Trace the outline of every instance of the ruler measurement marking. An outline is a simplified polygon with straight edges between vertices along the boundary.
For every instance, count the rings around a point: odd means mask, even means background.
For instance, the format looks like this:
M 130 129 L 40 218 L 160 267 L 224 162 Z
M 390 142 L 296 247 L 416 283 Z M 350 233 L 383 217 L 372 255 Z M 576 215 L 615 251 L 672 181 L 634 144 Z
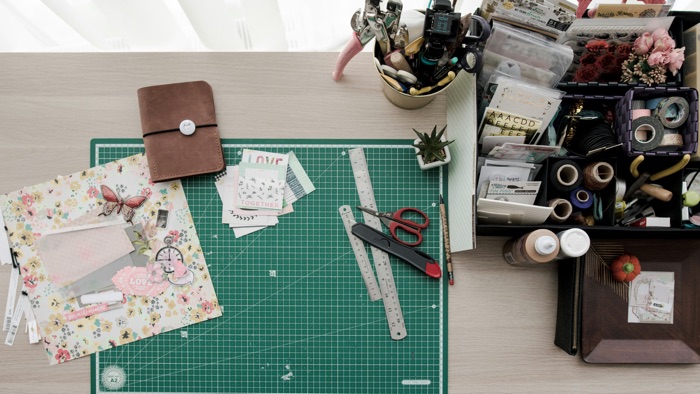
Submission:
M 350 206 L 344 204 L 339 210 L 359 267 L 371 301 L 376 301 L 382 298 L 382 296 L 368 257 L 363 241 L 354 235 L 351 231 L 352 225 L 356 223 Z
M 376 270 L 383 299 L 383 301 L 391 336 L 395 340 L 400 340 L 406 337 L 407 333 L 391 267 L 388 254 L 374 247 L 370 247 Z M 362 148 L 355 148 L 348 151 L 360 200 L 362 206 L 375 210 L 377 210 L 376 203 L 370 178 L 366 159 Z M 364 213 L 365 223 L 375 229 L 381 231 L 381 223 L 380 219 L 374 216 Z

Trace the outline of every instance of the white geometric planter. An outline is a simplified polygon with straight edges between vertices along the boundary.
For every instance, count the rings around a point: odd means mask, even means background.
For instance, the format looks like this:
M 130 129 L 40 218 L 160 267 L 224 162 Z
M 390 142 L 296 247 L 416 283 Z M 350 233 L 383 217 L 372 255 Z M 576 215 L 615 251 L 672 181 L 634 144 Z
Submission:
M 426 164 L 423 159 L 422 155 L 416 155 L 419 166 L 422 170 L 425 170 L 438 167 L 446 164 L 451 161 L 451 157 L 450 153 L 449 146 L 445 146 L 444 149 L 445 153 L 445 157 L 444 161 L 436 161 Z M 422 140 L 418 139 L 414 139 L 414 144 L 418 144 Z M 446 141 L 446 137 L 442 136 L 440 141 Z M 415 152 L 418 153 L 419 149 L 414 147 Z

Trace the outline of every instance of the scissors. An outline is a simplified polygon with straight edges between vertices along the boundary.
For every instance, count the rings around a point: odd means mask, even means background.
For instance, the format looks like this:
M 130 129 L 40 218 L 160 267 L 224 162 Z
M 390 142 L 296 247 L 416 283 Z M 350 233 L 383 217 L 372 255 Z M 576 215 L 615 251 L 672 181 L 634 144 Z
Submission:
M 479 73 L 483 65 L 482 53 L 478 46 L 482 42 L 486 41 L 490 35 L 491 30 L 488 22 L 479 16 L 472 15 L 467 23 L 473 25 L 471 26 L 462 26 L 463 31 L 459 32 L 464 34 L 461 39 L 460 43 L 454 52 L 454 56 L 458 58 L 458 66 L 470 73 Z M 472 26 L 481 33 L 477 36 L 466 34 Z
M 393 238 L 402 244 L 409 246 L 417 246 L 422 242 L 423 238 L 421 232 L 424 229 L 429 225 L 429 219 L 427 215 L 419 209 L 413 208 L 402 208 L 394 212 L 380 212 L 360 206 L 356 207 L 364 212 L 377 217 L 388 227 Z M 406 219 L 402 217 L 405 212 L 414 212 L 423 217 L 424 222 L 420 223 Z M 397 231 L 399 229 L 417 237 L 416 242 L 407 242 L 398 237 Z

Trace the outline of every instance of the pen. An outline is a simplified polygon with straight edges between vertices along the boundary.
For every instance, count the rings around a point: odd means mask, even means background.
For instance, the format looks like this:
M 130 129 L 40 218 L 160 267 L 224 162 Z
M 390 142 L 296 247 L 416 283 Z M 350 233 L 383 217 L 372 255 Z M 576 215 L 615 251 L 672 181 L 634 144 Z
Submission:
M 454 285 L 454 279 L 451 258 L 450 246 L 448 226 L 446 213 L 446 209 L 444 203 L 442 195 L 440 195 L 440 213 L 442 221 L 442 227 L 444 239 L 445 250 L 447 265 L 447 273 L 450 285 Z

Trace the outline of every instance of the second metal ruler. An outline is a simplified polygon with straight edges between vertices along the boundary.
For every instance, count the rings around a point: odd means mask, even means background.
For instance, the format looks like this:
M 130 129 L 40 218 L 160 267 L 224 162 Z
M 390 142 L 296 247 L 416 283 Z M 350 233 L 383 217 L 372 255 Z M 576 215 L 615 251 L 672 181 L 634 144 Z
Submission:
M 395 340 L 401 340 L 407 336 L 405 325 L 398 295 L 388 254 L 374 247 L 371 247 L 372 256 L 376 270 L 383 301 L 391 336 Z M 349 149 L 349 155 L 360 200 L 361 205 L 370 209 L 377 210 L 377 208 L 366 159 L 362 148 Z M 364 213 L 364 222 L 371 227 L 381 231 L 381 222 L 379 218 L 366 213 Z

